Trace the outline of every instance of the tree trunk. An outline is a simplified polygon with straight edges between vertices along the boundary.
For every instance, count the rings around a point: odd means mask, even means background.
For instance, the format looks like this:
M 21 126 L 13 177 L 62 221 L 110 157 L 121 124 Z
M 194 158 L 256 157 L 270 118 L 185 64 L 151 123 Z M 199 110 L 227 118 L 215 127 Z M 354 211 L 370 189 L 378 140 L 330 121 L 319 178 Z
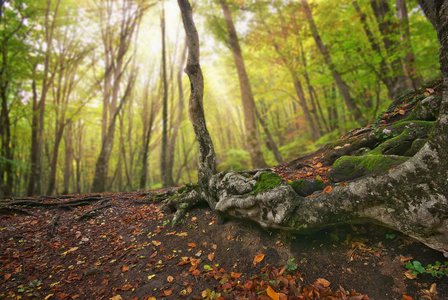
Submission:
M 311 10 L 308 4 L 308 0 L 301 0 L 304 12 L 309 24 L 310 29 L 314 39 L 317 46 L 324 58 L 325 62 L 330 69 L 333 77 L 335 81 L 340 93 L 344 100 L 349 111 L 353 114 L 356 121 L 362 126 L 366 125 L 367 122 L 362 113 L 353 100 L 350 94 L 350 88 L 342 78 L 340 74 L 337 70 L 327 49 L 320 36 L 314 21 Z
M 65 151 L 64 169 L 63 174 L 63 189 L 62 194 L 66 195 L 69 194 L 70 179 L 73 178 L 73 183 L 74 181 L 74 177 L 72 177 L 73 172 L 73 155 L 74 157 L 73 150 L 73 126 L 71 122 L 67 125 L 67 129 L 64 137 Z M 74 193 L 75 189 L 73 189 Z
M 422 78 L 418 73 L 416 66 L 415 58 L 410 38 L 409 24 L 408 13 L 406 5 L 406 0 L 396 0 L 397 17 L 400 24 L 401 34 L 400 41 L 401 39 L 401 47 L 404 54 L 403 61 L 403 65 L 404 71 L 410 83 L 408 86 L 409 89 L 417 89 L 421 86 L 422 82 Z
M 389 95 L 392 100 L 397 99 L 407 88 L 406 77 L 403 72 L 403 64 L 400 56 L 395 55 L 401 52 L 398 42 L 395 42 L 393 36 L 398 36 L 397 29 L 398 25 L 393 23 L 390 16 L 391 12 L 387 0 L 371 0 L 371 6 L 378 23 L 378 27 L 381 34 L 388 57 L 397 57 L 390 62 L 390 70 L 389 74 L 392 79 L 392 84 L 389 91 Z
M 268 148 L 269 150 L 273 151 L 274 156 L 278 163 L 283 163 L 283 160 L 276 144 L 272 137 L 268 128 L 268 126 L 264 120 L 264 117 L 260 115 L 257 109 L 255 107 L 256 116 L 260 123 L 266 135 Z
M 249 80 L 247 75 L 243 58 L 237 35 L 230 11 L 230 10 L 226 2 L 228 0 L 220 0 L 221 5 L 227 27 L 230 44 L 234 60 L 238 75 L 239 81 L 244 114 L 244 122 L 246 133 L 247 146 L 249 151 L 253 167 L 256 168 L 263 168 L 267 166 L 263 157 L 257 132 L 255 116 L 255 104 Z
M 162 187 L 172 186 L 172 178 L 169 178 L 167 170 L 167 147 L 168 141 L 167 122 L 168 118 L 167 114 L 168 104 L 168 89 L 167 85 L 166 62 L 166 57 L 165 34 L 165 13 L 164 8 L 162 2 L 161 26 L 162 50 L 162 77 L 163 89 L 164 89 L 162 105 L 163 109 L 162 114 L 162 133 L 161 156 L 161 177 Z

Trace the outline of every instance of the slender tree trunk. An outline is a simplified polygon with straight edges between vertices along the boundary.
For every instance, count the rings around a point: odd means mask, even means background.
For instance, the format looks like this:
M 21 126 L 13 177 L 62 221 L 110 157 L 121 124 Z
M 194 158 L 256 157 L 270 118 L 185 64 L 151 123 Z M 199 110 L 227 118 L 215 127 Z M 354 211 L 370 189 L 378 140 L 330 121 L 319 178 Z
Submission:
M 323 56 L 326 64 L 330 69 L 333 77 L 335 81 L 340 93 L 344 100 L 348 109 L 353 115 L 356 121 L 362 126 L 366 125 L 367 122 L 362 113 L 353 100 L 350 94 L 350 88 L 342 78 L 340 74 L 337 70 L 327 49 L 320 36 L 314 21 L 311 10 L 308 4 L 308 0 L 301 0 L 305 15 L 308 21 L 310 29 L 316 44 L 319 50 Z
M 272 151 L 273 151 L 274 156 L 278 163 L 283 163 L 283 160 L 276 144 L 271 135 L 267 125 L 263 118 L 259 113 L 257 109 L 258 108 L 255 108 L 256 116 L 260 123 L 267 137 L 267 141 L 268 149 Z
M 253 167 L 256 168 L 263 168 L 267 166 L 263 157 L 260 146 L 260 142 L 257 135 L 257 131 L 255 119 L 255 104 L 249 80 L 247 75 L 243 58 L 237 35 L 230 10 L 225 0 L 220 0 L 221 5 L 227 27 L 231 48 L 234 60 L 238 75 L 244 114 L 244 121 L 246 133 L 247 146 L 249 151 Z
M 63 189 L 62 194 L 69 194 L 70 178 L 72 177 L 73 163 L 73 155 L 74 157 L 73 148 L 73 126 L 71 122 L 67 125 L 67 131 L 66 129 L 64 137 L 65 151 L 65 156 L 63 176 Z M 73 176 L 73 180 L 74 182 L 74 178 Z M 73 189 L 74 193 L 75 189 Z
M 410 38 L 409 24 L 408 13 L 406 5 L 406 0 L 396 0 L 397 17 L 399 21 L 400 25 L 401 33 L 401 38 L 400 36 L 402 50 L 405 54 L 403 58 L 403 65 L 404 71 L 410 83 L 408 86 L 409 89 L 418 89 L 422 83 L 422 79 L 417 70 L 416 65 L 415 58 Z
M 173 172 L 176 141 L 182 120 L 182 116 L 184 107 L 184 99 L 183 101 L 184 95 L 182 81 L 182 77 L 185 60 L 186 56 L 187 48 L 186 43 L 181 54 L 181 58 L 177 74 L 178 90 L 179 95 L 178 104 L 177 109 L 178 109 L 177 113 L 177 117 L 172 130 L 172 134 L 169 141 L 167 151 L 167 179 L 169 179 L 169 187 L 175 184 L 172 173 Z
M 391 99 L 395 100 L 407 89 L 406 76 L 404 75 L 402 59 L 395 54 L 401 53 L 399 43 L 394 41 L 393 36 L 398 36 L 398 24 L 391 21 L 391 11 L 387 0 L 371 0 L 371 6 L 378 23 L 378 28 L 381 33 L 383 42 L 388 56 L 391 57 L 397 57 L 390 62 L 391 77 L 393 78 L 393 84 L 391 88 L 390 95 Z
M 161 23 L 162 50 L 162 79 L 164 91 L 162 105 L 163 109 L 162 114 L 162 134 L 161 157 L 161 175 L 162 187 L 166 187 L 171 183 L 168 177 L 167 166 L 167 148 L 168 140 L 167 123 L 168 115 L 167 117 L 168 101 L 168 89 L 167 85 L 166 62 L 166 57 L 165 34 L 165 11 L 162 2 Z

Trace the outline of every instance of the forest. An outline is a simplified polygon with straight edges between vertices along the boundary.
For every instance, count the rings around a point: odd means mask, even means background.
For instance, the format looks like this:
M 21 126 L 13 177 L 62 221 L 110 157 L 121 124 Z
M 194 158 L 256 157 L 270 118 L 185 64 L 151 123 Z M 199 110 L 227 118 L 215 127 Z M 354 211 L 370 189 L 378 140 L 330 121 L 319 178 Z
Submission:
M 0 94 L 1 98 L 0 133 L 0 196 L 23 196 L 140 190 L 179 185 L 197 181 L 198 149 L 187 111 L 190 84 L 184 71 L 187 54 L 186 40 L 179 9 L 175 1 L 123 0 L 45 0 L 0 0 Z M 415 0 L 267 1 L 225 0 L 213 1 L 198 0 L 192 3 L 200 39 L 201 63 L 205 79 L 204 110 L 216 154 L 217 171 L 242 170 L 270 167 L 291 160 L 317 149 L 353 128 L 366 126 L 398 96 L 440 76 L 438 55 L 439 45 L 436 32 Z

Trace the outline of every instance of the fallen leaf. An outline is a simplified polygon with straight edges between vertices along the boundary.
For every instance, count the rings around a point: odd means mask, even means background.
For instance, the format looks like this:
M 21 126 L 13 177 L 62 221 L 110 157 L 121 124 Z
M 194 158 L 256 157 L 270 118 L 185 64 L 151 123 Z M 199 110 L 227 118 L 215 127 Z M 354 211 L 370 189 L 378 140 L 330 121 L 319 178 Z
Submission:
M 404 115 L 405 113 L 405 111 L 403 110 L 399 110 L 399 114 Z
M 155 273 L 154 275 L 149 275 L 148 278 L 147 276 L 148 280 L 150 280 L 155 277 Z
M 409 296 L 405 295 L 402 295 L 402 299 L 405 300 L 413 300 L 413 298 Z
M 325 279 L 321 278 L 318 278 L 316 282 L 320 284 L 326 288 L 326 287 L 330 286 L 331 283 Z
M 67 253 L 69 253 L 77 250 L 79 247 L 73 247 L 68 250 L 67 249 Z
M 240 277 L 242 273 L 236 273 L 232 272 L 231 275 L 232 278 L 239 278 Z
M 430 93 L 428 92 L 424 92 L 425 97 L 431 96 L 430 95 Z
M 333 148 L 335 149 L 335 150 L 343 148 L 341 146 L 337 146 Z
M 266 290 L 267 293 L 270 298 L 274 300 L 279 300 L 279 294 L 273 290 L 269 285 Z
M 122 300 L 122 297 L 120 295 L 116 295 L 116 296 L 109 298 L 109 300 Z
M 174 280 L 174 279 L 171 275 L 167 277 L 167 281 L 169 282 L 173 282 Z
M 328 193 L 332 191 L 332 187 L 331 186 L 327 186 L 327 188 L 326 186 L 322 192 L 322 194 Z
M 192 271 L 192 275 L 196 276 L 200 275 L 200 271 L 197 269 L 196 269 Z
M 401 257 L 400 259 L 401 263 L 404 263 L 413 259 L 413 257 L 412 256 L 409 256 L 405 257 Z
M 127 284 L 120 288 L 121 290 L 126 291 L 132 288 L 132 285 L 131 284 Z
M 156 246 L 160 246 L 161 244 L 161 242 L 159 241 L 152 241 L 152 245 L 153 244 Z
M 11 276 L 11 274 L 9 273 L 4 275 L 4 280 L 8 280 Z
M 215 243 L 214 245 L 213 243 L 212 248 L 216 250 L 217 249 L 217 245 Z
M 404 273 L 407 278 L 409 279 L 413 279 L 417 278 L 417 274 L 416 276 L 412 271 L 413 270 L 409 270 Z
M 430 93 L 432 93 L 430 94 L 434 93 L 434 89 L 430 88 L 425 89 Z
M 129 270 L 129 267 L 125 266 L 122 267 L 122 272 L 125 272 Z
M 193 248 L 197 246 L 196 245 L 195 243 L 188 243 L 188 246 Z
M 314 167 L 318 168 L 322 167 L 322 163 L 319 163 L 314 166 Z
M 163 294 L 163 295 L 167 296 L 171 295 L 174 289 L 168 289 L 170 290 L 166 290 L 162 292 Z
M 212 253 L 208 254 L 208 259 L 211 261 L 213 261 L 214 257 L 214 255 L 215 254 Z
M 338 185 L 340 186 L 344 186 L 348 184 L 346 181 L 345 183 L 342 183 Z
M 256 256 L 253 261 L 255 263 L 261 262 L 264 258 L 265 256 L 264 254 L 260 254 Z
M 431 286 L 429 292 L 430 290 L 430 293 L 434 294 L 438 293 L 436 291 L 436 283 L 433 283 Z

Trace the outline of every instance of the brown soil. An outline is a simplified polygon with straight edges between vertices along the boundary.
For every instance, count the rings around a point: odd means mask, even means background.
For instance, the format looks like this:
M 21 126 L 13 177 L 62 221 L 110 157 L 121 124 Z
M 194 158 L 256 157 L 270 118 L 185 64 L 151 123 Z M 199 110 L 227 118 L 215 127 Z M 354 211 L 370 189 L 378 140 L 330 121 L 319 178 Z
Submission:
M 103 194 L 99 202 L 69 210 L 41 208 L 20 207 L 23 211 L 32 212 L 32 216 L 8 213 L 0 218 L 1 255 L 0 260 L 0 298 L 15 299 L 112 299 L 202 299 L 202 293 L 208 289 L 220 293 L 223 299 L 271 299 L 266 295 L 268 286 L 274 291 L 289 295 L 288 299 L 402 299 L 404 294 L 418 300 L 434 283 L 439 296 L 425 299 L 448 299 L 448 283 L 446 279 L 424 275 L 412 280 L 405 277 L 405 264 L 410 259 L 418 260 L 425 266 L 436 261 L 445 262 L 443 255 L 398 233 L 374 225 L 340 227 L 307 235 L 294 235 L 277 231 L 267 231 L 250 222 L 234 220 L 222 225 L 215 224 L 215 214 L 205 207 L 195 208 L 173 229 L 169 221 L 172 216 L 160 210 L 161 204 L 138 204 L 146 197 L 140 192 L 131 193 Z M 342 286 L 345 291 L 355 290 L 362 295 L 357 298 L 325 298 L 325 288 L 320 278 L 327 280 L 332 290 L 337 292 Z M 76 221 L 84 213 L 106 202 L 112 206 L 97 212 L 96 216 Z M 289 272 L 282 269 L 292 257 L 298 268 Z M 254 258 L 261 253 L 265 255 L 260 262 L 254 263 Z M 50 204 L 57 199 L 35 199 Z M 299 290 L 313 296 L 301 298 Z M 386 234 L 395 234 L 394 239 L 387 239 Z M 295 282 L 283 284 L 284 278 Z M 86 195 L 76 195 L 80 199 Z M 352 291 L 351 296 L 358 295 Z

